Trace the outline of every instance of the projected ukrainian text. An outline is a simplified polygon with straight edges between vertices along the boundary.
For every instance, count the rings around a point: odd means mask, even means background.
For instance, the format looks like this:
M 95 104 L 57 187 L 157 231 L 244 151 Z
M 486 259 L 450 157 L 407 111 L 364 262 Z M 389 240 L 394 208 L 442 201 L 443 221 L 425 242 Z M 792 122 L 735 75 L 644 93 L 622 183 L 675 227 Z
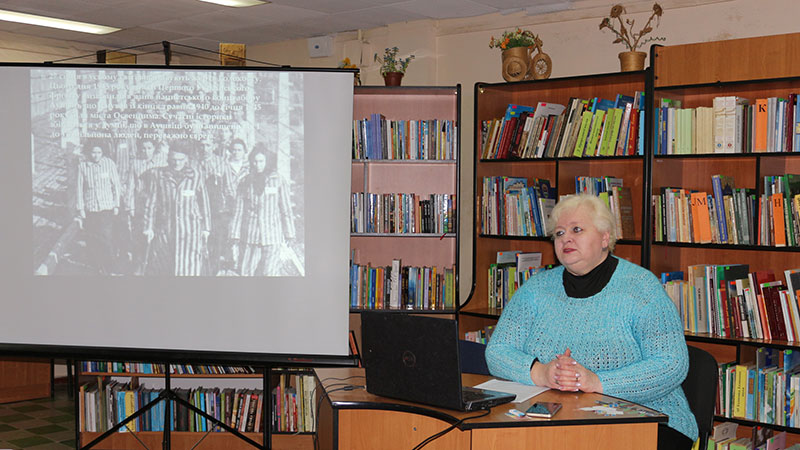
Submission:
M 303 73 L 278 72 L 111 70 L 83 69 L 36 69 L 31 71 L 31 117 L 32 207 L 34 275 L 165 276 L 301 276 L 305 275 Z

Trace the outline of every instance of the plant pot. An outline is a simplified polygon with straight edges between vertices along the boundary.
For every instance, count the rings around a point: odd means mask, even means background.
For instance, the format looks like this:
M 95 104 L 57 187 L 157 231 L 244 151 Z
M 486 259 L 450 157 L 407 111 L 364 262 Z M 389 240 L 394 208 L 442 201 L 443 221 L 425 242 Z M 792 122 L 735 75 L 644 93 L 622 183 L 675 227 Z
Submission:
M 644 65 L 645 59 L 647 55 L 645 52 L 633 51 L 628 51 L 626 52 L 621 52 L 618 56 L 620 61 L 621 67 L 621 71 L 625 72 L 630 71 L 636 71 L 644 69 Z
M 401 86 L 401 81 L 405 73 L 399 72 L 388 72 L 383 75 L 385 84 L 387 86 Z
M 502 76 L 507 82 L 520 81 L 530 78 L 531 52 L 532 49 L 527 47 L 516 47 L 506 49 L 502 51 Z

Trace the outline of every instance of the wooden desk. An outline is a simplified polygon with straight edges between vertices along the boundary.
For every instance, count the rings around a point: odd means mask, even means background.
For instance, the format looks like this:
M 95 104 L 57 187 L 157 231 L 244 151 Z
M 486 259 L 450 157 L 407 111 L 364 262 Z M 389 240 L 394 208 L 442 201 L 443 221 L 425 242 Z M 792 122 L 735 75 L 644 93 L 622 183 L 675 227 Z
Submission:
M 554 391 L 547 391 L 523 403 L 513 403 L 497 406 L 487 416 L 463 421 L 455 429 L 427 445 L 426 450 L 554 449 L 563 450 L 585 449 L 598 450 L 655 450 L 657 445 L 657 427 L 659 422 L 667 422 L 667 416 L 640 406 L 652 415 L 645 415 L 629 411 L 617 416 L 605 416 L 578 408 L 597 405 L 597 401 L 615 402 L 619 399 L 599 394 L 569 393 Z M 364 369 L 354 368 L 315 369 L 318 382 L 318 393 L 325 397 L 319 401 L 318 420 L 319 449 L 328 450 L 411 450 L 422 441 L 461 420 L 481 415 L 482 411 L 462 412 L 381 397 L 367 393 L 363 388 L 344 390 L 345 386 L 365 386 Z M 526 410 L 535 400 L 560 402 L 564 406 L 553 419 L 515 419 L 504 414 L 511 408 Z M 479 384 L 490 377 L 476 375 L 464 375 L 464 386 Z

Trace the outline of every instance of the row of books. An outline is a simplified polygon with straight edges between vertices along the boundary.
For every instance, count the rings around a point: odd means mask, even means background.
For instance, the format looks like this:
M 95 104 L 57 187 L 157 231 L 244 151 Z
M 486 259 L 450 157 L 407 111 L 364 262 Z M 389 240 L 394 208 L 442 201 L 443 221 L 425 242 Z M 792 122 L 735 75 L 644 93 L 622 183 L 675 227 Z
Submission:
M 654 241 L 660 242 L 712 243 L 774 246 L 779 247 L 800 245 L 800 175 L 787 174 L 764 177 L 764 194 L 758 195 L 755 189 L 734 187 L 733 177 L 725 175 L 712 175 L 713 193 L 689 189 L 664 187 L 652 197 L 654 213 Z
M 755 361 L 725 362 L 719 365 L 719 386 L 717 414 L 726 417 L 743 419 L 769 424 L 791 427 L 800 426 L 800 386 L 800 351 L 791 349 L 782 350 L 762 347 L 755 352 Z
M 310 374 L 293 374 L 284 372 L 280 374 L 278 385 L 273 389 L 272 396 L 273 405 L 272 412 L 272 430 L 279 432 L 314 432 L 317 403 L 316 390 L 316 381 L 314 376 Z
M 464 333 L 464 340 L 484 344 L 488 343 L 495 328 L 495 325 L 487 325 L 480 330 L 468 331 Z
M 734 153 L 769 152 L 793 152 L 800 151 L 800 117 L 797 105 L 797 94 L 791 92 L 786 99 L 777 97 L 757 99 L 751 103 L 748 99 L 736 96 L 722 96 L 713 98 L 712 106 L 701 106 L 694 108 L 682 108 L 682 101 L 664 98 L 656 108 L 656 131 L 654 155 L 681 154 Z
M 421 120 L 388 120 L 381 114 L 374 113 L 368 118 L 354 120 L 353 129 L 353 135 L 352 158 L 358 160 L 456 160 L 458 145 L 459 130 L 455 121 L 439 119 Z
M 437 234 L 452 233 L 456 231 L 456 194 L 431 194 L 427 195 L 408 193 L 390 193 L 382 194 L 357 192 L 351 195 L 351 233 L 398 233 L 402 234 L 421 233 L 433 233 Z
M 570 98 L 567 105 L 540 102 L 535 106 L 509 104 L 504 117 L 485 121 L 481 125 L 481 159 L 520 159 L 598 156 L 618 156 L 643 154 L 643 140 L 644 92 L 635 92 L 633 96 L 618 94 L 614 100 L 595 97 L 590 99 Z
M 81 408 L 79 412 L 79 426 L 81 431 L 92 432 L 105 432 L 146 405 L 154 401 L 163 393 L 163 389 L 149 387 L 132 382 L 126 383 L 99 378 L 97 382 L 87 383 L 80 386 Z M 241 432 L 261 432 L 264 395 L 261 389 L 206 388 L 200 387 L 195 389 L 179 388 L 173 389 L 177 396 L 217 420 Z M 270 420 L 273 432 L 314 432 L 315 382 L 313 375 L 301 374 L 282 374 L 278 385 L 273 389 L 271 397 L 272 413 Z M 170 405 L 173 431 L 224 432 L 223 428 L 185 406 L 173 401 Z M 121 428 L 119 432 L 164 431 L 165 401 L 160 401 L 151 408 Z
M 81 371 L 84 373 L 119 373 L 142 374 L 165 374 L 165 365 L 161 364 L 130 362 L 90 361 L 81 361 Z M 231 374 L 253 374 L 257 371 L 252 367 L 246 366 L 202 365 L 172 364 L 169 366 L 170 374 L 210 374 L 214 375 Z
M 455 305 L 455 280 L 453 267 L 446 268 L 402 266 L 400 259 L 394 259 L 391 266 L 381 266 L 361 265 L 351 262 L 350 273 L 350 307 L 356 309 L 389 309 L 430 310 L 453 309 Z
M 617 238 L 635 239 L 635 227 L 633 213 L 633 204 L 631 191 L 629 187 L 623 186 L 623 179 L 618 177 L 608 176 L 593 177 L 591 176 L 575 176 L 575 193 L 584 193 L 599 196 L 610 210 L 615 221 L 616 234 Z
M 550 180 L 533 178 L 529 186 L 527 178 L 521 177 L 495 176 L 497 177 L 483 177 L 481 211 L 481 233 L 491 235 L 536 236 L 548 236 L 547 221 L 556 201 L 556 190 L 550 186 Z
M 709 333 L 715 336 L 734 338 L 752 338 L 788 341 L 800 341 L 800 307 L 797 300 L 797 290 L 800 286 L 800 269 L 788 269 L 784 271 L 785 282 L 777 279 L 772 271 L 766 270 L 750 271 L 748 264 L 732 264 L 726 265 L 699 264 L 688 266 L 685 279 L 683 271 L 661 274 L 665 289 L 675 304 L 682 318 L 685 330 L 690 332 Z
M 489 309 L 502 309 L 510 300 L 516 291 L 532 276 L 540 271 L 545 269 L 542 265 L 542 254 L 538 252 L 525 252 L 518 250 L 502 251 L 497 252 L 495 263 L 490 264 L 488 270 L 488 281 L 487 285 L 488 305 Z
M 758 425 L 751 427 L 748 436 L 738 437 L 742 434 L 738 429 L 739 425 L 735 422 L 724 422 L 714 425 L 713 433 L 708 442 L 708 450 L 800 450 L 800 444 L 796 444 L 786 447 L 787 431 L 782 431 L 777 433 L 771 428 L 765 427 Z M 697 450 L 697 441 L 692 449 Z

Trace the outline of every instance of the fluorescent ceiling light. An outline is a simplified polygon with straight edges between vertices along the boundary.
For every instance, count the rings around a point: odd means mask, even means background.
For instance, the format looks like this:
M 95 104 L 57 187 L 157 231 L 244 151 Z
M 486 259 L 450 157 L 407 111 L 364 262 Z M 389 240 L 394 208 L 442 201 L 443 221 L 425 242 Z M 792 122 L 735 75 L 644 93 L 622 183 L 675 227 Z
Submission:
M 232 7 L 247 7 L 270 3 L 270 1 L 252 0 L 199 0 L 201 1 Z
M 2 10 L 0 10 L 0 20 L 19 23 L 48 27 L 93 34 L 106 34 L 118 31 L 121 29 L 112 27 L 67 20 L 48 17 Z

